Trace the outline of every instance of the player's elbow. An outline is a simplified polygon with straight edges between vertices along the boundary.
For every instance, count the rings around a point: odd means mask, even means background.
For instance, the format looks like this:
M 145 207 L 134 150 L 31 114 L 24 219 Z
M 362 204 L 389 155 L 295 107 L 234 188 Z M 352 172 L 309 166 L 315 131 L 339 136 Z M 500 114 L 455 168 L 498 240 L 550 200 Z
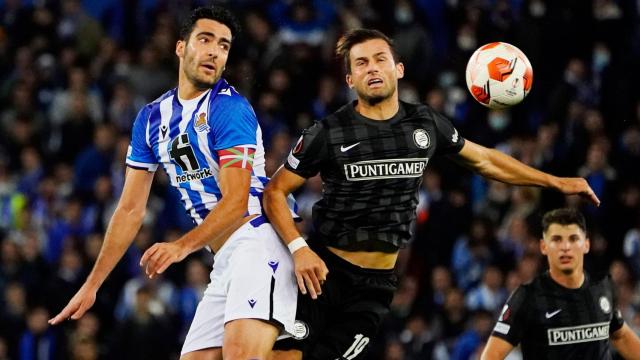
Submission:
M 115 211 L 122 217 L 127 219 L 130 221 L 138 223 L 143 221 L 146 214 L 146 206 L 140 206 L 139 204 L 135 204 L 124 202 L 126 203 L 120 203 Z

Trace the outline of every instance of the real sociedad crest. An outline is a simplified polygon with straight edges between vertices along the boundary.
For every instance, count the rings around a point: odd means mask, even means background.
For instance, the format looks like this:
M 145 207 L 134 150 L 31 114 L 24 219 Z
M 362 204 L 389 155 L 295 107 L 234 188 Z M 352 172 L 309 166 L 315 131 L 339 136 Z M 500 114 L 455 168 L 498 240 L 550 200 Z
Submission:
M 206 112 L 200 112 L 196 118 L 195 117 L 195 122 L 194 126 L 197 132 L 208 132 L 210 128 L 207 122 L 206 116 Z

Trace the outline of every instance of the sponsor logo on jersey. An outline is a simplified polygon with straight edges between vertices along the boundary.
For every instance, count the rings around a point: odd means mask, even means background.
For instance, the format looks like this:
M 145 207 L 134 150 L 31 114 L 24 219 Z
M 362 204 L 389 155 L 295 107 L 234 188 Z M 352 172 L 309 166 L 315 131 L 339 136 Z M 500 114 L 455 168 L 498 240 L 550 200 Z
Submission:
M 300 320 L 295 320 L 293 328 L 293 332 L 291 335 L 297 340 L 301 340 L 307 338 L 309 334 L 309 329 L 308 325 L 304 322 Z
M 459 135 L 457 129 L 454 128 L 454 132 L 451 138 L 451 139 L 453 143 L 457 143 L 459 139 Z
M 609 314 L 611 311 L 611 305 L 609 301 L 606 296 L 601 296 L 599 300 L 599 303 L 600 307 L 605 314 Z
M 427 165 L 428 159 L 422 158 L 408 158 L 406 159 L 391 159 L 363 161 L 344 165 L 345 177 L 350 181 L 359 181 L 383 179 L 406 178 L 421 177 Z
M 510 329 L 510 325 L 507 324 L 502 322 L 497 322 L 494 328 L 494 331 L 502 334 L 507 335 L 508 334 Z
M 430 144 L 430 139 L 428 134 L 426 130 L 422 129 L 415 129 L 413 133 L 413 138 L 416 145 L 417 146 L 422 149 L 426 149 Z
M 549 345 L 553 346 L 597 341 L 606 340 L 609 338 L 609 322 L 604 322 L 572 327 L 552 328 L 547 330 Z
M 161 133 L 160 142 L 162 142 L 170 139 L 166 136 L 168 132 L 168 128 L 166 124 L 165 126 L 164 124 L 160 126 L 160 135 Z
M 214 176 L 210 168 L 205 168 L 197 171 L 186 172 L 175 176 L 175 180 L 179 183 L 183 183 L 188 182 L 194 180 L 200 180 Z
M 248 303 L 251 307 L 251 308 L 255 308 L 254 307 L 257 301 L 254 299 L 250 299 L 249 298 Z
M 300 162 L 300 160 L 295 157 L 293 153 L 290 153 L 287 159 L 288 164 L 294 169 L 298 169 L 297 168 Z
M 194 126 L 197 132 L 208 132 L 210 128 L 209 127 L 206 118 L 206 113 L 204 112 L 200 112 L 197 117 L 196 117 Z

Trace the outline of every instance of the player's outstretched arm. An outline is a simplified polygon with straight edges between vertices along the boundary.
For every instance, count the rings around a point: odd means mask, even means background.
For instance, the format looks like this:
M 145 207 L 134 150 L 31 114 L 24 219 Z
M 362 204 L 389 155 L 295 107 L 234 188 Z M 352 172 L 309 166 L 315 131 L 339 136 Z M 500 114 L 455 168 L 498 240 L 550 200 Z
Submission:
M 455 159 L 459 160 L 462 164 L 477 172 L 485 177 L 513 185 L 537 186 L 551 188 L 555 189 L 567 195 L 579 195 L 591 201 L 594 205 L 599 206 L 600 201 L 584 178 L 565 178 L 557 177 L 528 166 L 517 160 L 497 150 L 484 147 L 467 140 Z
M 481 356 L 481 360 L 503 360 L 515 346 L 506 341 L 502 339 L 495 336 L 490 336 L 488 341 L 483 351 Z
M 61 312 L 49 320 L 49 324 L 55 325 L 69 319 L 79 319 L 94 304 L 97 291 L 131 244 L 142 223 L 145 214 L 147 201 L 154 174 L 153 172 L 128 168 L 126 174 L 124 188 L 120 199 L 106 231 L 104 240 L 98 257 L 91 272 L 82 286 Z
M 625 323 L 622 327 L 612 334 L 610 338 L 612 344 L 618 352 L 622 355 L 624 359 L 630 360 L 640 360 L 640 339 Z
M 164 272 L 171 264 L 181 261 L 188 255 L 208 245 L 215 251 L 219 249 L 232 231 L 238 228 L 241 224 L 247 209 L 251 179 L 251 170 L 246 168 L 228 167 L 220 169 L 218 181 L 222 195 L 222 198 L 214 208 L 206 217 L 203 222 L 174 242 L 156 243 L 146 250 L 140 261 L 140 266 L 144 267 L 147 275 L 151 278 Z
M 265 190 L 263 197 L 263 205 L 266 213 L 270 221 L 280 236 L 284 243 L 288 246 L 295 241 L 300 241 L 304 244 L 303 240 L 296 240 L 302 238 L 296 227 L 287 203 L 287 196 L 305 183 L 306 179 L 282 167 L 281 167 L 270 181 Z M 318 255 L 307 246 L 303 246 L 297 249 L 293 249 L 293 256 L 295 268 L 295 273 L 299 288 L 302 293 L 306 295 L 307 289 L 314 300 L 321 294 L 321 283 L 325 281 L 328 270 L 325 264 Z

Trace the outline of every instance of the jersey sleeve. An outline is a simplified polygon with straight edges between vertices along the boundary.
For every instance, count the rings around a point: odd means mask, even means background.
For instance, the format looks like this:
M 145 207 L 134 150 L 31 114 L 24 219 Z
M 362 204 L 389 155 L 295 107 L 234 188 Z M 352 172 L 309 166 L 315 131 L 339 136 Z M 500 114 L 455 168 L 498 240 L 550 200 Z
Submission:
M 517 346 L 521 341 L 526 324 L 526 306 L 527 288 L 524 286 L 520 286 L 513 292 L 507 301 L 502 310 L 495 326 L 492 332 L 492 336 L 500 338 L 508 342 L 514 346 Z
M 258 123 L 257 118 L 250 104 L 243 97 L 227 98 L 213 107 L 210 116 L 210 125 L 212 130 L 210 135 L 213 145 L 213 150 L 217 151 L 231 148 L 239 146 L 254 148 L 257 146 L 257 135 Z
M 314 176 L 319 172 L 322 165 L 327 158 L 327 132 L 322 122 L 317 122 L 312 126 L 302 131 L 302 134 L 291 151 L 284 165 L 286 169 L 296 174 L 305 178 L 309 178 Z
M 464 144 L 464 138 L 459 134 L 457 129 L 453 125 L 450 120 L 443 115 L 430 109 L 433 118 L 435 119 L 437 142 L 436 155 L 443 155 L 457 153 L 461 150 Z
M 620 329 L 624 324 L 624 319 L 620 310 L 618 307 L 618 302 L 617 295 L 615 287 L 612 282 L 609 275 L 606 280 L 612 295 L 612 318 L 610 322 L 609 331 L 610 335 L 614 333 Z
M 153 172 L 157 169 L 158 165 L 157 159 L 148 141 L 147 130 L 148 127 L 149 111 L 147 106 L 140 110 L 133 124 L 130 144 L 128 148 L 126 159 L 126 164 L 130 167 L 138 169 L 142 169 Z

